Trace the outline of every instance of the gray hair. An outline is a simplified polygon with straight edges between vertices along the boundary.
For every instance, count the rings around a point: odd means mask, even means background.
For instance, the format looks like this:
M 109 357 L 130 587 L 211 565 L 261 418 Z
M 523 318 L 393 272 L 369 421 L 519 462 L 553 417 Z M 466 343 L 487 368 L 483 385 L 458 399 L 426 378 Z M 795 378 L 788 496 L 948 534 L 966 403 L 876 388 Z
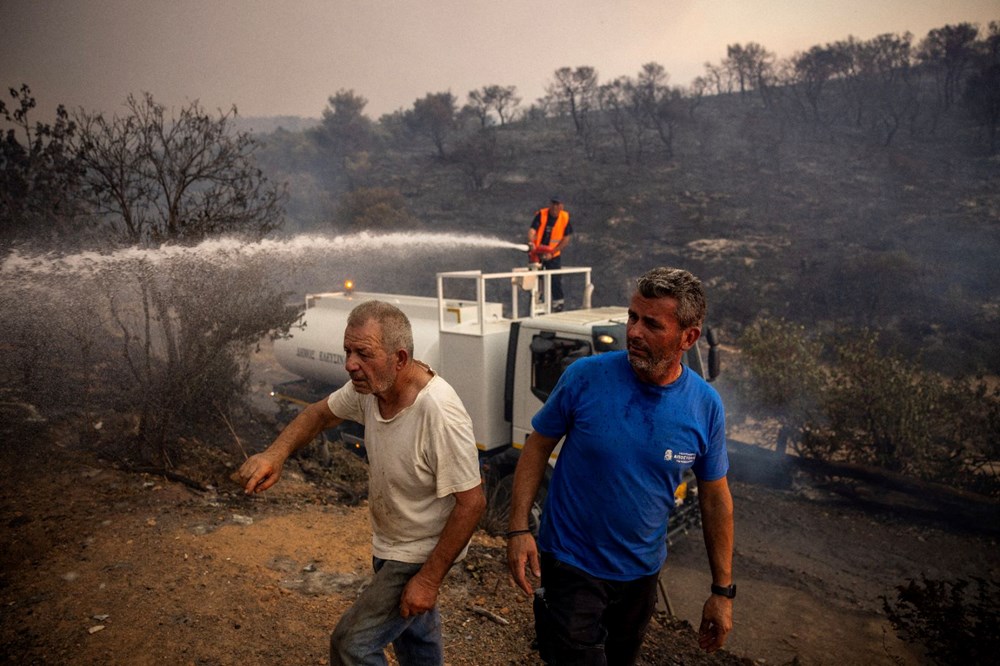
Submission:
M 347 327 L 361 327 L 370 320 L 376 321 L 381 327 L 381 341 L 384 350 L 389 353 L 402 349 L 406 350 L 412 360 L 414 352 L 414 345 L 411 325 L 407 317 L 398 307 L 386 302 L 375 300 L 370 300 L 357 305 L 348 316 Z
M 676 317 L 681 328 L 699 326 L 703 323 L 707 308 L 706 298 L 701 281 L 687 270 L 667 267 L 658 267 L 650 270 L 638 278 L 636 285 L 639 294 L 645 298 L 656 298 L 673 297 L 677 302 Z

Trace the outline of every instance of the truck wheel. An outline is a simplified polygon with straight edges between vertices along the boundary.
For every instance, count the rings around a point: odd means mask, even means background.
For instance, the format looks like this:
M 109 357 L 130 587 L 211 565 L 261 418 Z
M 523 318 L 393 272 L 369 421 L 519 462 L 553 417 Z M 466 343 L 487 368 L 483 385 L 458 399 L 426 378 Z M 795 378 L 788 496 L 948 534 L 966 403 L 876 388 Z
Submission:
M 487 507 L 479 526 L 492 536 L 503 536 L 508 529 L 509 523 L 514 474 L 512 473 L 502 477 L 494 483 L 487 483 L 485 488 L 487 503 Z M 529 527 L 533 535 L 537 535 L 543 507 L 547 493 L 547 484 L 544 480 L 529 511 Z

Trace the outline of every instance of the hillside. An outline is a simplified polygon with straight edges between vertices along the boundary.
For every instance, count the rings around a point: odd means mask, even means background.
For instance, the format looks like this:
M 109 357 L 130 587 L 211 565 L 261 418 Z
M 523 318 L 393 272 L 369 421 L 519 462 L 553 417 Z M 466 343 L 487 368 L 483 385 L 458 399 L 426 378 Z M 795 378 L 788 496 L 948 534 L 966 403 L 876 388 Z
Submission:
M 428 140 L 408 134 L 389 135 L 380 123 L 381 139 L 348 174 L 313 151 L 309 159 L 291 160 L 284 150 L 308 144 L 308 136 L 264 136 L 263 163 L 273 178 L 290 182 L 290 230 L 347 230 L 336 209 L 347 192 L 376 187 L 400 193 L 416 226 L 425 230 L 486 234 L 521 242 L 534 211 L 558 192 L 572 215 L 575 237 L 564 263 L 594 266 L 598 304 L 620 302 L 628 295 L 630 279 L 648 267 L 666 263 L 689 268 L 708 282 L 712 322 L 732 341 L 758 315 L 781 316 L 825 330 L 838 326 L 881 329 L 906 355 L 922 354 L 933 367 L 959 373 L 998 372 L 1000 359 L 994 331 L 1000 314 L 1000 270 L 995 259 L 1000 248 L 1000 160 L 987 154 L 975 129 L 957 110 L 933 133 L 920 129 L 898 134 L 888 148 L 870 129 L 804 122 L 765 109 L 759 98 L 734 95 L 705 97 L 693 112 L 677 121 L 672 157 L 648 139 L 642 156 L 627 165 L 612 133 L 598 132 L 587 147 L 575 136 L 569 118 L 526 119 L 493 130 L 496 148 L 483 187 L 475 189 L 463 168 L 462 139 L 456 134 L 442 159 Z M 508 269 L 511 259 L 501 256 L 493 270 Z
M 363 472 L 345 452 L 329 470 L 304 456 L 277 493 L 251 500 L 229 485 L 228 474 L 248 452 L 267 446 L 277 426 L 268 413 L 244 412 L 235 391 L 251 380 L 243 353 L 258 362 L 273 313 L 300 291 L 334 289 L 348 276 L 363 290 L 433 294 L 436 270 L 477 268 L 503 271 L 525 260 L 515 249 L 456 241 L 454 234 L 480 234 L 522 243 L 533 212 L 557 192 L 569 205 L 576 231 L 566 263 L 595 267 L 595 305 L 624 302 L 636 275 L 656 264 L 683 265 L 706 279 L 711 321 L 724 343 L 724 375 L 716 384 L 725 399 L 736 503 L 741 615 L 727 653 L 709 660 L 696 653 L 691 627 L 705 593 L 704 551 L 696 535 L 673 544 L 668 573 L 681 623 L 659 616 L 642 663 L 746 663 L 924 663 L 919 644 L 896 637 L 883 612 L 881 599 L 917 577 L 995 580 L 996 502 L 956 490 L 956 470 L 995 479 L 997 396 L 936 404 L 938 432 L 927 428 L 907 410 L 883 411 L 944 440 L 946 456 L 925 459 L 937 485 L 827 457 L 809 458 L 775 452 L 776 422 L 745 419 L 735 399 L 739 336 L 761 315 L 796 319 L 811 335 L 830 331 L 849 341 L 867 326 L 880 329 L 885 343 L 937 370 L 961 376 L 998 372 L 1000 166 L 957 106 L 932 127 L 914 121 L 888 142 L 878 126 L 804 121 L 755 95 L 707 96 L 675 120 L 671 155 L 647 132 L 626 156 L 608 117 L 597 116 L 586 137 L 575 134 L 569 117 L 533 116 L 483 132 L 467 120 L 438 146 L 396 117 L 369 124 L 356 145 L 332 142 L 326 126 L 278 129 L 262 137 L 261 164 L 271 179 L 290 184 L 287 235 L 321 230 L 334 239 L 296 238 L 278 251 L 227 237 L 224 243 L 68 255 L 11 254 L 5 270 L 8 335 L 0 349 L 3 388 L 0 467 L 9 481 L 0 496 L 4 535 L 5 653 L 26 662 L 149 663 L 156 661 L 321 663 L 330 619 L 349 604 L 367 572 Z M 532 663 L 530 608 L 505 583 L 503 543 L 480 532 L 470 561 L 454 570 L 444 606 L 449 663 Z M 378 233 L 426 231 L 435 241 L 400 251 Z M 269 405 L 274 376 L 253 380 L 254 399 Z M 858 372 L 863 389 L 885 374 L 869 365 Z M 184 344 L 162 358 L 149 351 L 174 339 Z M 916 393 L 910 374 L 889 392 Z M 865 437 L 851 421 L 835 435 Z M 917 460 L 905 447 L 890 462 Z M 471 607 L 511 620 L 502 626 Z

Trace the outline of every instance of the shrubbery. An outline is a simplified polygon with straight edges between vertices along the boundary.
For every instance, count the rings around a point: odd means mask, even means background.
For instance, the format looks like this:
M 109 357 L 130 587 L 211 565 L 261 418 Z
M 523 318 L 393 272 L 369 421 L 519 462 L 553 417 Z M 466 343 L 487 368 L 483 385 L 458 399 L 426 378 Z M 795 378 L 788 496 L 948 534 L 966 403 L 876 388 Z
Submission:
M 115 410 L 129 425 L 129 437 L 121 437 L 120 452 L 135 462 L 170 465 L 169 443 L 181 425 L 195 426 L 240 402 L 246 389 L 249 352 L 266 333 L 288 326 L 294 318 L 267 267 L 267 257 L 243 249 L 283 225 L 284 187 L 272 185 L 255 164 L 256 140 L 235 128 L 236 109 L 213 117 L 194 101 L 173 116 L 149 94 L 128 98 L 124 114 L 109 118 L 81 110 L 71 118 L 61 107 L 53 124 L 32 123 L 27 116 L 36 103 L 28 87 L 10 91 L 16 107 L 11 111 L 0 101 L 0 120 L 14 125 L 3 133 L 0 154 L 0 249 L 6 250 L 30 241 L 31 253 L 6 255 L 0 267 L 0 309 L 4 314 L 4 336 L 0 343 L 0 391 L 13 397 L 4 401 L 49 413 L 77 412 L 102 422 L 101 415 Z M 97 250 L 56 256 L 44 250 L 79 244 L 84 227 L 90 229 L 86 247 Z
M 24 266 L 16 258 L 8 260 L 0 274 L 0 302 L 5 312 L 5 343 L 0 346 L 0 385 L 17 387 L 22 397 L 48 413 L 79 412 L 96 416 L 112 412 L 134 415 L 134 431 L 119 443 L 119 453 L 133 462 L 162 466 L 170 464 L 169 443 L 183 429 L 216 420 L 240 403 L 247 389 L 249 355 L 262 336 L 288 326 L 298 314 L 286 307 L 263 258 L 244 255 L 235 241 L 230 251 L 200 253 L 191 249 L 171 258 L 166 247 L 139 257 L 107 255 L 86 266 L 81 254 L 71 258 L 76 269 L 61 261 L 34 257 Z
M 1000 612 L 996 603 L 1000 590 L 1000 585 L 993 581 L 976 578 L 972 581 L 961 579 L 954 581 L 935 580 L 922 577 L 921 581 L 913 580 L 897 587 L 897 598 L 891 601 L 886 597 L 882 597 L 884 609 L 894 627 L 907 641 L 921 644 L 934 662 L 944 664 L 983 664 L 992 662 L 1000 650 Z
M 335 215 L 336 223 L 342 228 L 352 230 L 377 229 L 384 232 L 412 229 L 417 222 L 413 216 L 408 212 L 405 199 L 399 191 L 391 188 L 359 188 L 344 195 L 341 199 Z
M 778 449 L 783 452 L 789 443 L 794 447 L 801 446 L 805 429 L 815 424 L 821 412 L 820 397 L 827 381 L 825 369 L 819 363 L 823 345 L 807 337 L 803 326 L 780 319 L 759 319 L 745 330 L 740 343 L 743 351 L 737 384 L 746 398 L 746 407 L 755 415 L 761 417 L 777 417 L 781 425 L 778 437 Z
M 982 379 L 948 379 L 924 370 L 881 345 L 879 335 L 871 331 L 840 331 L 822 340 L 808 335 L 804 328 L 779 320 L 760 319 L 744 333 L 739 343 L 742 351 L 736 384 L 750 413 L 778 418 L 782 432 L 797 451 L 803 455 L 868 464 L 932 481 L 945 480 L 995 495 L 1000 493 L 1000 480 L 992 463 L 1000 459 L 1000 390 L 991 387 Z

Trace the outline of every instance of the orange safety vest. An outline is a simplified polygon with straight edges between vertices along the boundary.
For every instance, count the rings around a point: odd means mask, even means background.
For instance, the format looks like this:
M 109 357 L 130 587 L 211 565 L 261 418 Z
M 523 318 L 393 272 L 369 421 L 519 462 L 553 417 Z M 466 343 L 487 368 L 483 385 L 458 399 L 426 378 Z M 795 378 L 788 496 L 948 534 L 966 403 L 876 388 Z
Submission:
M 549 245 L 553 246 L 559 243 L 562 239 L 566 228 L 569 222 L 569 213 L 563 209 L 559 214 L 551 230 L 549 241 Z M 539 224 L 535 238 L 535 245 L 541 245 L 549 217 L 548 213 L 549 209 L 547 207 L 539 210 L 538 214 L 540 218 Z M 553 253 L 553 257 L 559 256 L 562 252 L 558 251 Z

